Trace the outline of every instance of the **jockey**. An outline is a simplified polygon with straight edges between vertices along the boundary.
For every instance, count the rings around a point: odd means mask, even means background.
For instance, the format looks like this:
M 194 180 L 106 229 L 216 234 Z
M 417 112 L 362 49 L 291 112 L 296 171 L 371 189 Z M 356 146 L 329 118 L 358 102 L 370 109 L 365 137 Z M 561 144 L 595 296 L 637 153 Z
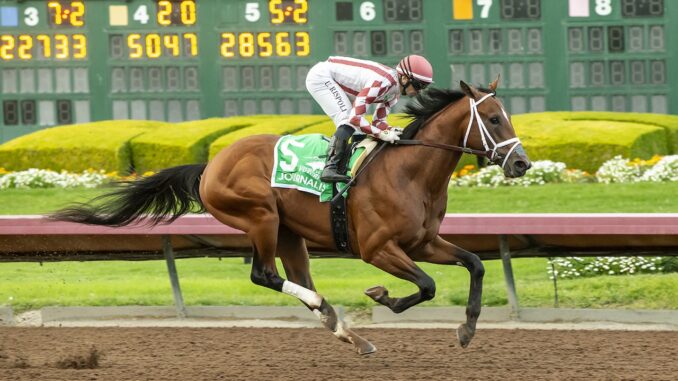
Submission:
M 346 182 L 351 179 L 346 175 L 346 163 L 348 156 L 348 141 L 351 136 L 368 134 L 385 142 L 392 143 L 398 140 L 402 130 L 388 125 L 386 119 L 391 107 L 395 105 L 401 95 L 414 96 L 432 83 L 432 66 L 424 57 L 417 55 L 409 55 L 401 60 L 395 69 L 375 62 L 345 57 L 333 56 L 326 61 L 317 64 L 311 68 L 306 79 L 307 89 L 326 114 L 331 117 L 337 128 L 330 142 L 326 164 L 320 179 L 325 182 Z M 365 114 L 369 104 L 376 104 L 372 123 L 365 119 Z

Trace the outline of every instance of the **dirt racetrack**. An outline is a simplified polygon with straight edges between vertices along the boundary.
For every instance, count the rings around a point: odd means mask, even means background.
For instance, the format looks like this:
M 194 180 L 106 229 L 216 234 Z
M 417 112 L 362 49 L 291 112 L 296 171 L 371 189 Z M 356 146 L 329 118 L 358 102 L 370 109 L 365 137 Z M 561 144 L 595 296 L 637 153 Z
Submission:
M 510 330 L 480 330 L 468 349 L 460 349 L 453 331 L 445 329 L 362 329 L 357 331 L 377 346 L 378 353 L 362 357 L 354 353 L 351 346 L 337 340 L 327 331 L 319 329 L 259 328 L 0 328 L 0 380 L 249 380 L 428 380 L 676 380 L 678 376 L 678 332 Z M 88 360 L 99 356 L 98 366 L 93 369 L 73 369 L 74 366 L 88 366 Z

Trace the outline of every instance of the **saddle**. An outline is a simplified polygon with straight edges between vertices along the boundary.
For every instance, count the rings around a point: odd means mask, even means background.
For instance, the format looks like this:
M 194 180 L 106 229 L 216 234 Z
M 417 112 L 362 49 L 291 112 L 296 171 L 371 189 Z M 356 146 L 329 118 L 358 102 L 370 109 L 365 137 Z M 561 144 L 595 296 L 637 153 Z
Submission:
M 352 145 L 351 152 L 351 161 L 348 174 L 353 178 L 360 168 L 365 160 L 378 144 L 378 141 L 370 137 L 366 137 L 357 142 Z

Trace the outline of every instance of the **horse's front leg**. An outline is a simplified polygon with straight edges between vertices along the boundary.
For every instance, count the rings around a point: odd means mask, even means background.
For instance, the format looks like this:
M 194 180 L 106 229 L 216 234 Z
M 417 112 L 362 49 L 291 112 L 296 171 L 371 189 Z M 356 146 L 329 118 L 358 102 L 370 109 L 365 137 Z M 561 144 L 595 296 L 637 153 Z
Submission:
M 375 286 L 365 291 L 365 294 L 377 302 L 390 308 L 393 312 L 398 313 L 402 312 L 411 307 L 424 301 L 431 300 L 435 295 L 435 281 L 416 265 L 412 259 L 394 242 L 389 241 L 379 250 L 373 253 L 363 255 L 363 260 L 399 278 L 412 282 L 418 286 L 419 292 L 406 297 L 398 298 L 390 297 L 386 288 L 382 286 Z
M 475 333 L 477 321 L 480 313 L 481 307 L 482 285 L 484 273 L 484 267 L 479 257 L 452 244 L 437 236 L 434 240 L 419 250 L 409 254 L 415 260 L 438 264 L 455 264 L 463 266 L 469 271 L 471 277 L 469 295 L 466 311 L 467 318 L 467 322 L 459 326 L 457 330 L 457 335 L 462 347 L 467 347 Z

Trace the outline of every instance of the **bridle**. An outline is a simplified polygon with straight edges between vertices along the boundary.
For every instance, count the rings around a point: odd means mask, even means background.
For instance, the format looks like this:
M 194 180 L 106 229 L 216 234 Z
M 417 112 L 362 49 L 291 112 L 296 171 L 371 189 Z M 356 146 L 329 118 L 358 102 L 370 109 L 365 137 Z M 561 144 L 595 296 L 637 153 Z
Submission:
M 516 148 L 521 143 L 518 137 L 511 138 L 499 143 L 496 143 L 487 129 L 478 112 L 477 107 L 478 105 L 488 98 L 495 95 L 494 93 L 489 93 L 476 102 L 474 99 L 470 99 L 470 110 L 471 114 L 464 140 L 463 146 L 466 147 L 469 135 L 473 125 L 474 118 L 477 119 L 477 125 L 479 129 L 482 142 L 486 151 L 490 152 L 489 160 L 494 163 L 496 159 L 501 158 L 496 149 L 512 144 L 513 144 L 505 156 L 501 166 L 503 169 L 510 156 Z M 488 141 L 493 145 L 489 148 Z
M 468 124 L 464 139 L 463 146 L 457 146 L 439 143 L 416 140 L 402 139 L 395 142 L 396 145 L 421 145 L 448 150 L 453 151 L 466 153 L 488 158 L 493 163 L 502 157 L 496 150 L 508 145 L 512 145 L 508 152 L 503 158 L 501 166 L 503 169 L 506 164 L 509 157 L 521 143 L 518 137 L 511 138 L 501 142 L 496 143 L 485 126 L 476 107 L 490 97 L 494 96 L 494 93 L 488 93 L 479 100 L 469 99 L 470 109 L 470 115 Z M 473 125 L 474 119 L 477 120 L 477 125 L 480 132 L 481 140 L 485 149 L 484 151 L 474 149 L 467 147 L 468 138 Z M 433 120 L 435 116 L 428 120 Z

